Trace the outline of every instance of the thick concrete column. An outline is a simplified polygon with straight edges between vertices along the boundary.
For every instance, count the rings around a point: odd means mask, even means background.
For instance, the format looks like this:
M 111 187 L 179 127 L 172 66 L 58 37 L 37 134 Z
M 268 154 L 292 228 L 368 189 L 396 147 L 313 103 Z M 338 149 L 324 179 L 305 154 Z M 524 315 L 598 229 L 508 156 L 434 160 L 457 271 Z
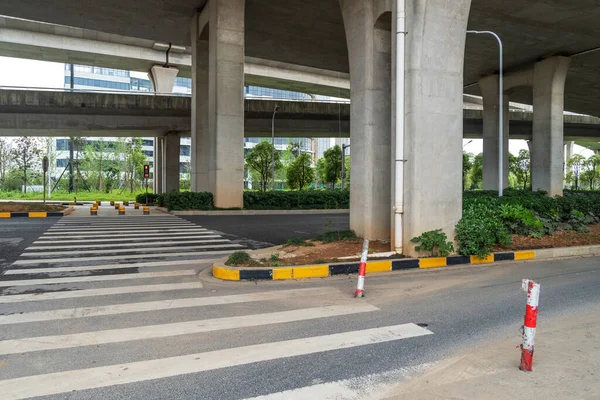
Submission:
M 415 255 L 414 246 L 409 240 L 425 232 L 441 228 L 451 239 L 454 235 L 455 226 L 462 216 L 462 150 L 463 128 L 463 69 L 466 32 L 471 0 L 435 0 L 431 1 L 407 0 L 406 13 L 407 28 L 406 65 L 405 125 L 404 222 L 403 248 L 406 255 Z
M 492 75 L 484 78 L 479 81 L 483 102 L 483 190 L 499 190 L 498 186 L 499 150 L 499 75 Z M 508 188 L 508 183 L 509 167 L 508 163 L 509 159 L 509 96 L 504 93 L 503 101 L 503 188 Z
M 163 193 L 163 155 L 162 151 L 163 145 L 163 137 L 155 137 L 154 140 L 154 149 L 153 153 L 154 157 L 153 170 L 153 189 L 154 193 Z
M 151 82 L 153 86 L 154 92 L 159 93 L 163 93 L 168 94 L 172 93 L 176 78 L 179 71 L 176 67 L 165 67 L 156 65 L 151 68 L 149 75 Z
M 245 21 L 244 16 L 245 0 L 209 0 L 201 13 L 197 14 L 192 24 L 192 65 L 193 93 L 192 116 L 192 190 L 197 191 L 207 190 L 213 193 L 215 206 L 223 208 L 243 207 L 244 141 L 244 65 L 245 43 L 244 31 Z
M 390 192 L 391 168 L 391 13 L 383 15 L 374 2 L 361 0 L 340 0 L 347 40 L 350 64 L 351 96 L 351 141 L 350 226 L 358 235 L 367 239 L 390 239 L 390 223 L 391 197 Z
M 164 169 L 162 173 L 163 183 L 162 185 L 165 192 L 180 191 L 180 168 L 179 164 L 180 154 L 180 136 L 176 133 L 168 133 L 163 140 L 163 149 L 162 156 Z
M 532 189 L 546 191 L 549 196 L 563 196 L 563 162 L 564 156 L 563 152 L 564 108 L 564 86 L 571 59 L 567 57 L 552 57 L 536 63 L 534 70 L 533 95 L 533 126 L 531 163 L 532 167 Z

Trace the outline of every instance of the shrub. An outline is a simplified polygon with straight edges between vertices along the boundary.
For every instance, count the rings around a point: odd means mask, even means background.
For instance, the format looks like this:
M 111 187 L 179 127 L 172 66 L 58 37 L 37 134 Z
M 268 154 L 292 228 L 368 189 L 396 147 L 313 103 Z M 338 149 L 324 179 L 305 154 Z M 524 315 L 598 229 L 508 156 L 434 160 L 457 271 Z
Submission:
M 292 239 L 288 239 L 284 245 L 282 246 L 283 248 L 292 247 L 314 247 L 315 245 L 311 242 L 307 242 L 303 239 L 293 238 Z
M 277 210 L 300 209 L 348 209 L 350 200 L 349 191 L 345 190 L 326 191 L 318 190 L 308 190 L 304 191 L 287 191 L 265 192 L 244 192 L 244 209 L 253 210 Z
M 213 209 L 213 197 L 212 193 L 206 192 L 173 192 L 162 195 L 161 203 L 170 211 L 174 210 L 178 211 L 187 210 L 209 210 Z
M 158 199 L 160 195 L 155 193 L 149 193 L 147 194 L 148 204 L 158 204 Z M 147 203 L 146 202 L 146 193 L 139 193 L 141 194 L 136 195 L 136 202 L 143 204 Z
M 411 243 L 422 243 L 414 248 L 419 252 L 429 252 L 430 256 L 435 257 L 439 256 L 446 257 L 454 251 L 454 247 L 452 242 L 448 242 L 446 234 L 440 229 L 432 231 L 426 232 L 419 236 L 411 239 Z
M 338 241 L 352 241 L 357 239 L 355 232 L 351 230 L 345 231 L 335 231 L 327 232 L 317 236 L 315 239 L 324 243 L 330 243 Z
M 470 205 L 463 210 L 463 216 L 456 227 L 456 238 L 459 248 L 459 254 L 467 256 L 474 255 L 483 258 L 490 254 L 493 247 L 499 244 L 502 246 L 507 246 L 512 243 L 512 239 L 501 218 L 493 208 L 488 207 L 485 203 L 479 204 L 475 203 Z
M 242 251 L 238 251 L 231 254 L 228 259 L 225 265 L 230 266 L 234 266 L 245 265 L 255 263 L 255 262 L 250 256 L 247 252 Z
M 544 224 L 532 211 L 525 209 L 522 205 L 505 204 L 501 204 L 498 209 L 500 216 L 511 234 L 527 235 L 539 238 L 544 234 Z

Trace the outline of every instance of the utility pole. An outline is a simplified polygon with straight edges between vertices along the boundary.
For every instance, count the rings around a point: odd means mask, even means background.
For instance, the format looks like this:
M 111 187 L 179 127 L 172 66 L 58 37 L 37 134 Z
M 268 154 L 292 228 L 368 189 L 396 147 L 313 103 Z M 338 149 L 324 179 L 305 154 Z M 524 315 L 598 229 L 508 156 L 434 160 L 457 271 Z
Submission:
M 275 191 L 275 162 L 274 158 L 275 150 L 275 143 L 274 138 L 275 138 L 274 134 L 275 130 L 275 116 L 280 106 L 276 105 L 275 105 L 272 117 L 272 157 L 271 161 L 272 163 L 272 190 Z

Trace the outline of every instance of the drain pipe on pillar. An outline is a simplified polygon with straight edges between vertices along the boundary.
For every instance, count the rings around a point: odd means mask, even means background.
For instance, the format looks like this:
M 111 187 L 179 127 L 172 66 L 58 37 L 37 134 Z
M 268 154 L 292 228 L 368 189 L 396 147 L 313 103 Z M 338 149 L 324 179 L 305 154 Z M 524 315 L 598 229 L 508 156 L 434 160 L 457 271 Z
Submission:
M 364 286 L 366 271 L 366 266 L 368 254 L 369 244 L 369 240 L 364 240 L 362 250 L 357 284 L 357 288 L 355 294 L 355 298 L 360 298 L 364 297 Z

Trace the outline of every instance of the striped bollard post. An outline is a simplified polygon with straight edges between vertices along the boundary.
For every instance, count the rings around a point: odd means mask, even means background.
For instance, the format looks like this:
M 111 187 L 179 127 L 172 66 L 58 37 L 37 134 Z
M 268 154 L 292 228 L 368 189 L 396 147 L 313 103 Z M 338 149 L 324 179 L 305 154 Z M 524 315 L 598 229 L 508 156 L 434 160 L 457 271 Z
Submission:
M 368 240 L 364 240 L 362 249 L 360 266 L 359 267 L 359 271 L 357 284 L 357 288 L 355 294 L 355 298 L 364 297 L 364 284 L 366 271 L 366 267 L 368 252 L 369 242 Z
M 520 369 L 523 371 L 532 371 L 534 350 L 534 342 L 536 331 L 540 288 L 540 284 L 533 281 L 525 279 L 522 283 L 522 290 L 527 291 L 527 302 L 523 330 L 523 343 L 521 347 L 521 362 Z

